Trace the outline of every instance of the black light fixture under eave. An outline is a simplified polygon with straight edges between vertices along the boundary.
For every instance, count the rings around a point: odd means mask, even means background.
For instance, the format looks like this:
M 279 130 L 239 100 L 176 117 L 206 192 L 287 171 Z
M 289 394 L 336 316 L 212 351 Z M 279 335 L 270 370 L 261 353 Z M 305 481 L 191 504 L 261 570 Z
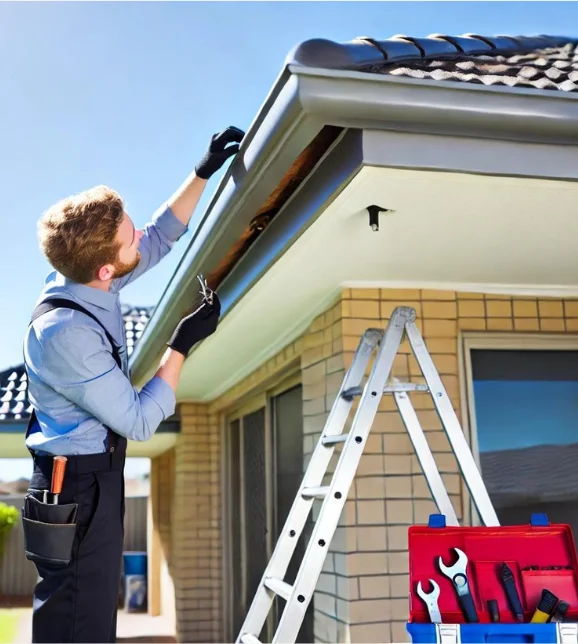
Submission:
M 388 212 L 389 210 L 381 207 L 377 205 L 371 205 L 366 207 L 369 214 L 369 224 L 373 231 L 376 232 L 379 230 L 379 212 Z

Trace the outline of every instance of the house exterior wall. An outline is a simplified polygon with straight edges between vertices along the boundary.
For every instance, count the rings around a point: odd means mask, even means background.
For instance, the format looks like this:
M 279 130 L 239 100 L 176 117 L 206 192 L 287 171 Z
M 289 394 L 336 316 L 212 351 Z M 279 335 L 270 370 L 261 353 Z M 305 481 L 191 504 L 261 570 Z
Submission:
M 223 444 L 221 431 L 227 414 L 251 392 L 261 391 L 297 365 L 303 389 L 303 448 L 306 462 L 315 445 L 361 336 L 368 326 L 384 328 L 395 306 L 414 306 L 419 326 L 461 423 L 463 391 L 460 385 L 459 332 L 476 331 L 565 333 L 578 332 L 578 302 L 424 290 L 344 289 L 336 303 L 314 321 L 307 333 L 287 347 L 218 400 L 207 406 L 182 405 L 182 433 L 175 451 L 175 485 L 173 506 L 171 565 L 175 587 L 179 641 L 225 641 L 225 592 L 228 581 L 226 569 L 223 574 L 223 545 L 227 527 L 222 518 Z M 315 639 L 324 642 L 392 642 L 409 641 L 405 629 L 408 610 L 408 571 L 407 528 L 414 523 L 425 523 L 436 509 L 393 398 L 383 397 L 315 594 Z M 412 394 L 412 400 L 461 522 L 469 523 L 468 505 L 456 463 L 432 402 L 428 394 Z M 394 362 L 393 375 L 419 383 L 421 371 L 406 342 Z

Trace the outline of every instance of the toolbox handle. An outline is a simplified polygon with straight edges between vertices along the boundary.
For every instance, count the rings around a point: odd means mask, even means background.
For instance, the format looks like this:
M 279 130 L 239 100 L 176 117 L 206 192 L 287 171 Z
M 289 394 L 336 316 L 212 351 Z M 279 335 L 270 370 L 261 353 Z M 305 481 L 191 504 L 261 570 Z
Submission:
M 535 527 L 542 526 L 549 526 L 550 523 L 546 514 L 544 513 L 532 513 L 531 518 L 530 524 Z
M 430 514 L 428 522 L 428 528 L 446 528 L 446 519 L 445 515 L 441 514 Z

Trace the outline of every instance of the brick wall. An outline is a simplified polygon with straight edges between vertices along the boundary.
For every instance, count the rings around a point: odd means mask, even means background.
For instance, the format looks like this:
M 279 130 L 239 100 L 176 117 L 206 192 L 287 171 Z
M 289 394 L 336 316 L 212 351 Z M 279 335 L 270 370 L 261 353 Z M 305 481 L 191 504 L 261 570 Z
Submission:
M 266 388 L 300 361 L 303 390 L 304 453 L 307 461 L 319 436 L 362 333 L 369 325 L 384 329 L 395 306 L 413 306 L 418 314 L 417 322 L 461 422 L 462 411 L 458 373 L 458 331 L 574 332 L 578 330 L 578 302 L 421 290 L 345 289 L 337 303 L 315 320 L 305 335 L 285 348 L 210 406 L 182 405 L 182 432 L 175 453 L 175 482 L 171 558 L 174 573 L 179 641 L 223 641 L 222 562 L 220 413 L 241 403 L 245 396 Z M 408 578 L 407 528 L 413 523 L 425 523 L 435 507 L 393 398 L 384 396 L 314 596 L 316 640 L 324 642 L 407 642 Z M 463 490 L 456 463 L 431 400 L 428 394 L 412 394 L 411 398 L 460 519 L 468 521 L 463 505 Z M 420 369 L 405 343 L 395 361 L 393 375 L 420 383 Z
M 181 424 L 181 433 L 175 449 L 175 481 L 172 529 L 171 565 L 175 590 L 178 642 L 222 642 L 222 556 L 220 471 L 221 467 L 221 431 L 218 417 L 208 413 L 206 406 L 184 404 L 180 406 Z

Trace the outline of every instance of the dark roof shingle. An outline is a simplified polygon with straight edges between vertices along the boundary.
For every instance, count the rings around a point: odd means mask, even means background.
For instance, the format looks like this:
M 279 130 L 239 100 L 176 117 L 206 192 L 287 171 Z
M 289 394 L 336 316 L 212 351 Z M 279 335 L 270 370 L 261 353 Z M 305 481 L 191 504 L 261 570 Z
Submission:
M 434 81 L 450 81 L 485 85 L 571 92 L 578 92 L 578 38 L 551 36 L 519 37 L 503 36 L 487 37 L 474 34 L 455 36 L 433 34 L 425 38 L 415 38 L 400 34 L 382 42 L 368 37 L 360 37 L 348 43 L 340 44 L 321 39 L 309 40 L 297 46 L 287 60 L 291 64 L 321 68 L 338 69 L 418 79 L 430 79 Z
M 27 384 L 27 376 L 23 364 L 0 372 L 0 422 L 28 420 L 32 410 L 28 397 Z M 142 335 L 143 331 L 151 316 L 154 307 L 138 307 L 123 305 L 122 312 L 124 321 L 128 356 L 132 353 L 136 344 Z

